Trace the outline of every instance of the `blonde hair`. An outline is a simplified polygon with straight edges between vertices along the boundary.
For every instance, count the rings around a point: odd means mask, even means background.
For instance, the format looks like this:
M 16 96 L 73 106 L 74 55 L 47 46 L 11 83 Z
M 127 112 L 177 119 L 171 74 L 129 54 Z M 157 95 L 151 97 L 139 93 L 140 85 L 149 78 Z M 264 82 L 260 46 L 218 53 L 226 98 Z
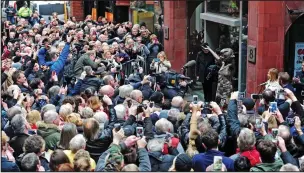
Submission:
M 2 130 L 1 141 L 1 147 L 5 146 L 9 139 L 5 132 L 3 131 Z
M 93 96 L 89 98 L 88 101 L 88 106 L 95 112 L 101 108 L 102 104 L 98 97 L 97 96 Z
M 266 129 L 266 130 L 274 128 L 278 128 L 278 124 L 276 119 L 274 115 L 271 115 L 268 120 L 267 122 L 268 124 L 268 129 Z M 266 110 L 262 115 L 263 118 L 265 118 L 267 113 Z
M 41 116 L 39 111 L 35 110 L 34 110 L 30 112 L 29 111 L 27 118 L 26 116 L 27 121 L 31 124 L 36 124 L 37 121 L 41 121 Z
M 278 69 L 274 68 L 270 68 L 268 72 L 270 75 L 270 79 L 268 80 L 272 81 L 276 81 L 278 78 L 278 73 L 279 73 Z
M 158 37 L 154 34 L 150 35 L 150 40 L 153 41 L 151 40 Z
M 76 113 L 72 113 L 66 116 L 66 122 L 72 123 L 76 125 L 77 126 L 82 126 L 83 123 L 81 118 L 80 115 L 81 114 Z
M 165 61 L 166 59 L 167 61 L 167 57 L 164 51 L 162 51 L 157 54 L 157 58 L 160 58 L 158 57 L 163 56 Z

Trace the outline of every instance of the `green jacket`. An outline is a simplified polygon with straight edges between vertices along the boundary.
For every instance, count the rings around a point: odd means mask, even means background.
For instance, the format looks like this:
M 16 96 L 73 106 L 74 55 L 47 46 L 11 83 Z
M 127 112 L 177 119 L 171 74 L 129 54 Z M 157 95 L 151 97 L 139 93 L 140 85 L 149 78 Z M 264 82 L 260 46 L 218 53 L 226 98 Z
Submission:
M 85 54 L 81 56 L 77 61 L 74 68 L 74 73 L 76 77 L 80 77 L 82 72 L 83 72 L 83 67 L 86 66 L 91 66 L 93 70 L 96 69 L 97 69 L 98 65 L 99 64 L 91 60 L 88 54 Z
M 30 17 L 32 14 L 32 10 L 31 12 L 30 8 L 26 7 L 23 7 L 19 9 L 18 14 L 20 17 Z
M 280 159 L 276 159 L 274 163 L 262 163 L 258 164 L 250 169 L 250 172 L 275 172 L 280 171 L 280 169 L 284 164 L 282 160 Z
M 52 124 L 46 124 L 43 122 L 37 122 L 38 129 L 37 132 L 38 135 L 42 136 L 45 141 L 46 145 L 46 150 L 49 149 L 54 150 L 56 148 L 58 141 L 59 143 L 60 137 L 60 131 L 56 125 Z

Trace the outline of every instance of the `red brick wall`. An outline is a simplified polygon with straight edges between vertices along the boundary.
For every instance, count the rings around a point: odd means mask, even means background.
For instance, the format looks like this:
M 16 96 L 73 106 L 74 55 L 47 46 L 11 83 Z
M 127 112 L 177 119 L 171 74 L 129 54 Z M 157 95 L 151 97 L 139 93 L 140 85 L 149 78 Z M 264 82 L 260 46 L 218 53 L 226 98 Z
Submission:
M 187 5 L 186 1 L 182 0 L 178 0 L 174 1 L 164 1 L 164 25 L 169 27 L 169 40 L 164 39 L 164 46 L 167 56 L 171 63 L 174 70 L 179 71 L 181 67 L 185 64 L 187 57 L 187 34 L 186 36 L 187 28 L 187 15 L 186 11 Z
M 71 16 L 75 16 L 77 21 L 81 21 L 84 20 L 84 12 L 83 5 L 83 1 L 71 1 Z
M 283 71 L 284 40 L 285 35 L 284 30 L 285 8 L 285 1 L 249 1 L 248 24 L 248 45 L 256 46 L 256 64 L 247 63 L 247 93 L 249 94 L 258 92 L 259 88 L 258 85 L 266 81 L 267 79 L 267 73 L 270 68 L 276 68 Z

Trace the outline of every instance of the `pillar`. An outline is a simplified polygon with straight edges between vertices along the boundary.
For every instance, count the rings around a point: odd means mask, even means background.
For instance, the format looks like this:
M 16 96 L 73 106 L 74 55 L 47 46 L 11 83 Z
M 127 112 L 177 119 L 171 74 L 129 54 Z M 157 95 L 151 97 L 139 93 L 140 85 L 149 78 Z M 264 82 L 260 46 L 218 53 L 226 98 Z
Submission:
M 77 21 L 83 21 L 84 19 L 84 10 L 83 1 L 79 0 L 80 1 L 71 1 L 71 16 L 75 16 Z
M 248 22 L 248 45 L 255 46 L 256 48 L 256 63 L 254 64 L 247 62 L 247 79 L 246 83 L 247 87 L 247 94 L 257 93 L 260 90 L 259 85 L 267 80 L 267 73 L 270 68 L 276 68 L 281 71 L 283 70 L 284 42 L 284 29 L 285 7 L 285 1 L 249 1 Z
M 169 29 L 169 40 L 164 39 L 164 49 L 172 65 L 172 69 L 178 71 L 178 73 L 182 66 L 186 63 L 187 57 L 187 2 L 183 0 L 177 0 L 175 1 L 164 1 L 164 26 L 167 26 Z

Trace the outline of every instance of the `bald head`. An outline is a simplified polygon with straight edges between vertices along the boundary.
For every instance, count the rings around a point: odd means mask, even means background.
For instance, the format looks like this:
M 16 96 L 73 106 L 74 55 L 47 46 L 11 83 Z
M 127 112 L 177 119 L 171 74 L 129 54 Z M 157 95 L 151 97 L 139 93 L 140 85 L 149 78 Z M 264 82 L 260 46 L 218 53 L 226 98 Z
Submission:
M 285 125 L 280 125 L 278 129 L 279 133 L 278 131 L 278 135 L 284 139 L 284 141 L 289 141 L 291 139 L 290 128 Z
M 183 103 L 183 98 L 181 96 L 177 96 L 173 98 L 171 104 L 173 107 L 177 108 L 181 108 Z
M 100 89 L 100 94 L 105 95 L 106 95 L 111 98 L 114 94 L 114 88 L 110 85 L 104 85 L 106 86 L 102 86 Z

